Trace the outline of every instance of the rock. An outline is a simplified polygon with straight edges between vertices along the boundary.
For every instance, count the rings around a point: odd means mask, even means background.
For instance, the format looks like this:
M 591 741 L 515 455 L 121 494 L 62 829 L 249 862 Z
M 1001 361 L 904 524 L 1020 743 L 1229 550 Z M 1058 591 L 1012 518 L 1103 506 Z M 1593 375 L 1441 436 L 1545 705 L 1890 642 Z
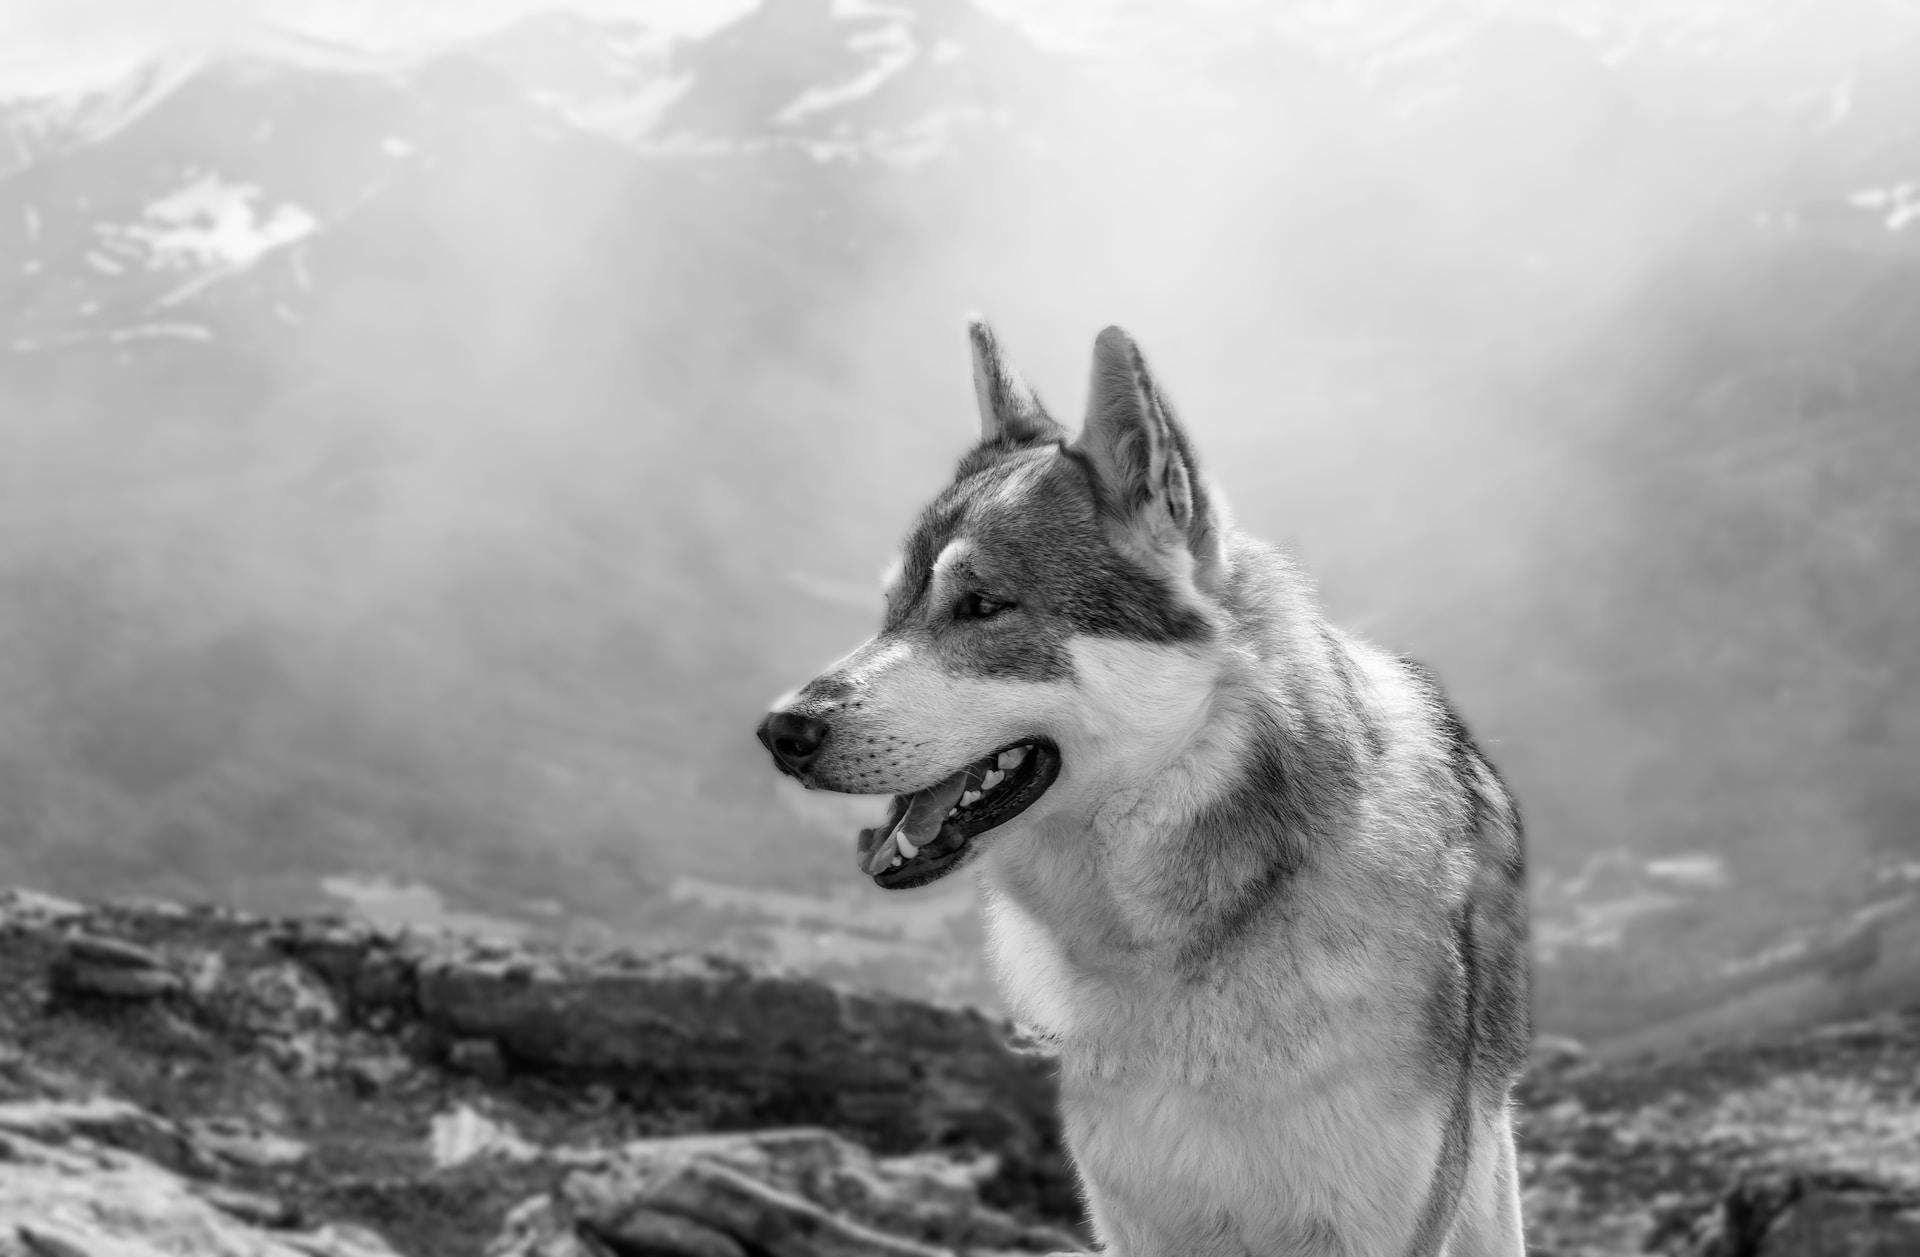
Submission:
M 226 994 L 233 1012 L 232 1021 L 257 1034 L 286 1038 L 291 1038 L 340 1026 L 344 1017 L 331 988 L 316 973 L 297 963 L 254 965 L 228 978 Z
M 496 1043 L 521 1069 L 616 1079 L 638 1099 L 668 1095 L 707 1104 L 710 1124 L 743 1127 L 806 1121 L 854 1135 L 884 1152 L 970 1146 L 999 1154 L 1010 1192 L 1053 1193 L 1070 1203 L 1072 1186 L 1060 1154 L 1051 1061 L 1009 1051 L 996 1025 L 980 1014 L 883 996 L 849 993 L 803 977 L 762 972 L 711 957 L 606 957 L 590 962 L 518 951 L 479 951 L 455 945 L 421 956 L 414 976 L 420 1014 L 451 1039 L 482 1038 Z
M 152 951 L 119 940 L 87 935 L 72 935 L 50 971 L 50 985 L 56 996 L 89 997 L 117 1000 L 146 1000 L 178 994 L 186 988 L 186 980 Z
M 606 1246 L 591 1236 L 582 1234 L 562 1203 L 550 1196 L 543 1195 L 523 1202 L 508 1214 L 499 1233 L 485 1250 L 485 1257 L 611 1257 Z
M 267 937 L 272 947 L 294 957 L 329 983 L 356 1017 L 365 1020 L 391 1010 L 411 1010 L 415 1005 L 413 976 L 417 959 L 399 941 L 363 923 L 325 919 L 288 922 L 273 928 Z
M 85 915 L 88 911 L 85 905 L 28 889 L 11 888 L 0 891 L 0 929 L 43 930 Z
M 371 1232 L 327 1228 L 311 1233 L 268 1232 L 203 1199 L 189 1182 L 143 1157 L 79 1140 L 57 1147 L 17 1133 L 0 1132 L 0 1257 L 176 1257 L 180 1254 L 206 1254 L 210 1257 L 397 1257 L 393 1250 Z
M 84 1099 L 54 1099 L 19 1101 L 0 1104 L 0 1134 L 12 1133 L 51 1147 L 102 1145 L 134 1153 L 174 1170 L 197 1170 L 207 1167 L 207 1159 L 186 1131 L 124 1101 L 96 1096 Z
M 308 1257 L 396 1257 L 393 1251 L 377 1233 L 362 1227 L 331 1224 L 307 1232 L 287 1233 L 277 1237 L 284 1246 Z
M 1920 1251 L 1920 1199 L 1909 1194 L 1903 1197 L 1872 1188 L 1848 1190 L 1815 1190 L 1807 1192 L 1776 1220 L 1759 1245 L 1756 1257 L 1826 1257 L 1830 1254 L 1842 1254 L 1846 1257 L 1911 1257 Z
M 400 1082 L 413 1072 L 413 1063 L 405 1056 L 396 1052 L 380 1053 L 376 1051 L 341 1062 L 339 1073 L 357 1093 L 363 1096 L 376 1095 Z
M 163 963 L 156 954 L 147 949 L 122 940 L 89 934 L 75 934 L 67 937 L 63 959 L 74 962 L 102 967 L 134 970 L 163 968 Z
M 635 1109 L 675 1113 L 683 1126 L 738 1129 L 806 1123 L 828 1126 L 889 1154 L 939 1147 L 992 1152 L 997 1158 L 993 1192 L 999 1200 L 1069 1216 L 1079 1207 L 1058 1134 L 1052 1061 L 1008 1050 L 1005 1026 L 974 1012 L 840 990 L 816 980 L 702 956 L 571 955 L 527 945 L 426 934 L 390 934 L 337 922 L 295 922 L 271 929 L 271 945 L 326 980 L 355 1026 L 393 1035 L 421 1058 L 441 1061 L 493 1086 L 506 1078 L 561 1081 L 571 1091 L 603 1085 Z
M 19 1224 L 14 1238 L 23 1245 L 24 1251 L 36 1257 L 165 1257 L 163 1251 L 138 1240 L 118 1239 L 97 1233 L 78 1232 L 57 1224 Z
M 644 1222 L 656 1214 L 676 1215 L 742 1242 L 773 1257 L 951 1257 L 945 1250 L 875 1231 L 832 1214 L 801 1197 L 778 1190 L 737 1171 L 695 1155 L 630 1157 L 600 1170 L 576 1172 L 563 1189 L 582 1227 L 599 1236 L 618 1237 L 639 1217 Z
M 1673 1250 L 1690 1257 L 1909 1257 L 1920 1252 L 1920 1193 L 1856 1177 L 1770 1173 L 1744 1178 Z
M 990 1250 L 1030 1253 L 1075 1246 L 1075 1237 L 1063 1231 L 1027 1225 L 982 1203 L 977 1188 L 994 1171 L 990 1158 L 962 1162 L 938 1155 L 877 1159 L 861 1147 L 822 1129 L 797 1129 L 733 1135 L 710 1135 L 636 1141 L 568 1177 L 559 1195 L 561 1209 L 588 1234 L 603 1236 L 616 1243 L 657 1224 L 655 1214 L 690 1219 L 752 1251 L 824 1257 L 910 1257 Z
M 960 1158 L 945 1153 L 876 1158 L 867 1149 L 820 1129 L 794 1129 L 735 1136 L 714 1136 L 629 1145 L 627 1155 L 656 1155 L 678 1145 L 874 1228 L 946 1247 L 1037 1250 L 1074 1244 L 1074 1237 L 1064 1231 L 1027 1226 L 982 1202 L 981 1189 L 993 1180 L 998 1167 L 992 1155 Z
M 462 1104 L 451 1111 L 434 1117 L 429 1136 L 430 1154 L 435 1165 L 445 1170 L 483 1156 L 493 1156 L 524 1160 L 537 1158 L 541 1151 L 509 1128 L 488 1118 L 470 1106 Z
M 497 1084 L 505 1081 L 508 1075 L 506 1061 L 498 1045 L 490 1039 L 478 1038 L 454 1040 L 446 1050 L 449 1067 L 488 1083 Z
M 188 1132 L 193 1143 L 209 1155 L 232 1164 L 261 1169 L 288 1167 L 304 1161 L 310 1153 L 307 1145 L 301 1141 L 277 1134 L 231 1118 L 221 1118 L 188 1123 Z
M 1920 1200 L 1920 1118 L 1912 1082 L 1920 1073 L 1920 1009 L 1844 1025 L 1634 1062 L 1591 1060 L 1576 1070 L 1538 1070 L 1521 1085 L 1521 1170 L 1529 1239 L 1545 1253 L 1623 1254 L 1648 1251 L 1704 1257 L 1779 1257 L 1761 1244 L 1794 1242 L 1808 1227 L 1853 1227 L 1860 1252 L 1872 1252 L 1873 1234 L 1902 1235 L 1904 1200 Z M 1767 1240 L 1776 1225 L 1784 1238 Z
M 289 1229 L 299 1224 L 299 1211 L 278 1198 L 218 1184 L 196 1183 L 194 1189 L 200 1197 L 224 1212 L 241 1221 L 257 1227 L 277 1229 Z
M 727 1234 L 685 1217 L 640 1206 L 620 1211 L 613 1219 L 588 1224 L 589 1233 L 608 1242 L 620 1251 L 638 1251 L 653 1257 L 748 1257 L 746 1248 Z

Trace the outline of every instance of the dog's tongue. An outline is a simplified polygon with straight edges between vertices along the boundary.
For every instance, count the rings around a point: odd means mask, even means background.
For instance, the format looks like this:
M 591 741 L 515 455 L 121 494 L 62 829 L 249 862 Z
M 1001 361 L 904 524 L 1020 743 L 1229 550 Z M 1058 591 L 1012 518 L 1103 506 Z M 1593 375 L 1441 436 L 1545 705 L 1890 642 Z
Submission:
M 934 786 L 906 795 L 894 795 L 888 821 L 880 827 L 861 830 L 857 853 L 860 866 L 868 875 L 877 875 L 890 866 L 897 844 L 885 840 L 896 832 L 915 848 L 925 848 L 934 842 L 947 815 L 967 787 L 970 769 L 963 769 Z

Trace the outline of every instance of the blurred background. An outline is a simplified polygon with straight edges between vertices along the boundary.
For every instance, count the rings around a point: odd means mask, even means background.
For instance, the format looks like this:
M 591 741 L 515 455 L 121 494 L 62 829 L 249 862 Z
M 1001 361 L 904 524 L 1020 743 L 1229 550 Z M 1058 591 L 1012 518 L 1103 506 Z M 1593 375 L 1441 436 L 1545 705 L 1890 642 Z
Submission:
M 1530 827 L 1540 1027 L 1625 1051 L 1873 1007 L 1920 976 L 1920 5 L 1896 0 L 487 0 L 0 0 L 0 880 L 78 896 L 137 895 L 740 954 L 907 993 L 993 1005 L 967 879 L 891 896 L 855 872 L 854 832 L 881 804 L 806 795 L 776 776 L 750 734 L 767 701 L 873 631 L 880 575 L 913 511 L 944 481 L 975 427 L 962 317 L 980 309 L 1056 414 L 1078 417 L 1093 333 L 1116 321 L 1138 336 L 1244 528 L 1293 547 L 1343 624 L 1432 664 L 1521 798 Z

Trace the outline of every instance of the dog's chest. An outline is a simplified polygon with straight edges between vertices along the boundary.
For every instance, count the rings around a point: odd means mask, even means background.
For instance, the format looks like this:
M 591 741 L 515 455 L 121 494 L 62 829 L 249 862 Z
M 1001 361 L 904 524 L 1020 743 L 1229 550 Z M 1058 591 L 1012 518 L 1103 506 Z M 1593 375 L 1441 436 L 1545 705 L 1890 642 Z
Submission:
M 1234 1217 L 1251 1252 L 1289 1252 L 1296 1236 L 1328 1228 L 1350 1237 L 1361 1231 L 1379 1236 L 1383 1251 L 1413 1226 L 1419 1191 L 1408 1194 L 1441 1138 L 1439 1105 L 1430 1096 L 1407 1096 L 1393 1042 L 1366 991 L 1383 984 L 1365 963 L 1339 962 L 1274 938 L 1199 978 L 1141 969 L 1078 953 L 1015 905 L 1002 901 L 989 914 L 1002 989 L 1016 1014 L 1052 1038 L 1062 1058 L 1062 1106 L 1070 1147 L 1094 1195 L 1108 1211 L 1136 1209 L 1156 1219 L 1185 1218 L 1201 1230 Z
M 1316 1077 L 1249 1074 L 1197 1087 L 1146 1070 L 1099 1076 L 1081 1075 L 1068 1064 L 1063 1078 L 1062 1107 L 1068 1142 L 1104 1226 L 1123 1230 L 1150 1227 L 1162 1237 L 1154 1251 L 1319 1252 L 1304 1236 L 1341 1235 L 1351 1251 L 1397 1252 L 1416 1226 L 1426 1175 L 1441 1142 L 1440 1112 L 1433 1102 L 1396 1100 L 1363 1070 Z M 1238 1243 L 1201 1245 L 1196 1237 L 1219 1234 L 1226 1224 Z
M 1353 1023 L 1369 989 L 1379 990 L 1364 958 L 1326 955 L 1310 940 L 1280 937 L 1264 931 L 1199 968 L 1178 962 L 1176 948 L 1120 950 L 1104 944 L 1087 924 L 1092 912 L 1061 913 L 1068 924 L 1046 923 L 990 880 L 985 881 L 990 956 L 1003 995 L 1013 1016 L 1070 1052 L 1093 1074 L 1138 1068 L 1147 1062 L 1168 1075 L 1202 1084 L 1217 1076 L 1311 1068 L 1325 1041 L 1349 1040 L 1367 1028 Z

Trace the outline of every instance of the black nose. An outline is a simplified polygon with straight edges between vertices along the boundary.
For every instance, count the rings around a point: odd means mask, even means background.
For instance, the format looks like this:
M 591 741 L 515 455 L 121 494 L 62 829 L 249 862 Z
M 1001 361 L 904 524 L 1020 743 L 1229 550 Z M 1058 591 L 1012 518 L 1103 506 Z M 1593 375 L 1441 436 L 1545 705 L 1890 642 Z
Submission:
M 821 719 L 784 712 L 773 712 L 763 719 L 757 730 L 758 738 L 771 752 L 780 770 L 796 778 L 806 773 L 814 762 L 830 731 L 829 723 Z

